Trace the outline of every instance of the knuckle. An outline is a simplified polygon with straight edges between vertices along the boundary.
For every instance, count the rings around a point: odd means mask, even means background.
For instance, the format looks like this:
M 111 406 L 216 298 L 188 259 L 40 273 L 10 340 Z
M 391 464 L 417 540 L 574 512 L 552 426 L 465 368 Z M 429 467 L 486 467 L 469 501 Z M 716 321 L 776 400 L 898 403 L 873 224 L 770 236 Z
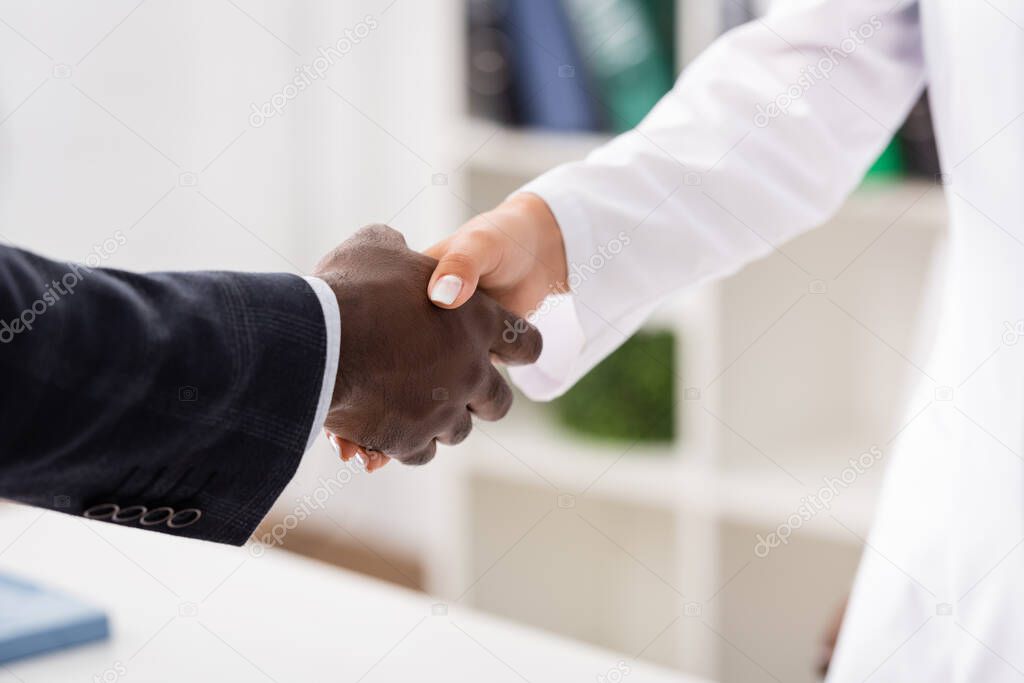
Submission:
M 513 401 L 513 397 L 512 390 L 504 379 L 499 376 L 491 384 L 488 389 L 486 419 L 491 420 L 498 420 L 504 417 L 510 409 Z
M 448 269 L 454 270 L 459 273 L 475 272 L 478 267 L 478 259 L 471 253 L 455 248 L 457 249 L 448 252 L 442 257 L 440 263 L 444 265 Z
M 452 382 L 453 388 L 449 395 L 451 400 L 447 405 L 454 409 L 460 409 L 466 397 L 477 394 L 489 377 L 490 364 L 482 359 L 475 359 L 471 362 L 466 363 L 465 367 L 459 369 Z M 457 353 L 472 354 L 478 354 L 477 349 L 473 348 L 459 347 Z M 454 414 L 447 417 L 454 419 L 458 416 Z
M 357 231 L 356 236 L 365 240 L 384 243 L 391 243 L 400 242 L 404 245 L 405 241 L 403 234 L 388 225 L 382 224 L 372 224 L 363 227 Z
M 522 318 L 506 318 L 500 340 L 506 344 L 506 355 L 519 362 L 526 363 L 534 363 L 539 357 L 543 347 L 542 337 L 538 329 Z
M 430 462 L 436 456 L 436 440 L 432 439 L 425 447 L 401 459 L 402 464 L 413 466 L 421 466 Z
M 444 440 L 438 439 L 443 443 L 447 445 L 456 445 L 463 442 L 468 437 L 472 430 L 472 421 L 468 411 L 464 416 L 452 429 L 446 436 Z
M 499 249 L 502 243 L 498 232 L 489 224 L 476 225 L 465 231 L 461 241 L 465 244 L 471 245 L 476 250 L 487 251 Z
M 541 354 L 543 349 L 543 338 L 539 331 L 531 325 L 525 335 L 523 336 L 527 351 L 526 356 L 529 363 L 536 362 Z
M 356 236 L 370 238 L 377 237 L 386 234 L 388 227 L 382 224 L 370 224 L 360 228 L 355 234 Z

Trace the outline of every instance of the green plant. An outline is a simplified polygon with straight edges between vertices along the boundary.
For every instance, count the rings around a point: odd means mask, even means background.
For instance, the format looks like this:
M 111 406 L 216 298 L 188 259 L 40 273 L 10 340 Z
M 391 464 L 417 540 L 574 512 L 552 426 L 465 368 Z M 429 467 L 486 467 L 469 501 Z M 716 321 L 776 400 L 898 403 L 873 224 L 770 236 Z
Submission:
M 566 394 L 554 403 L 554 409 L 560 422 L 575 431 L 601 438 L 626 441 L 665 442 L 675 439 L 674 391 L 675 387 L 675 336 L 670 332 L 656 332 L 640 331 L 582 379 Z

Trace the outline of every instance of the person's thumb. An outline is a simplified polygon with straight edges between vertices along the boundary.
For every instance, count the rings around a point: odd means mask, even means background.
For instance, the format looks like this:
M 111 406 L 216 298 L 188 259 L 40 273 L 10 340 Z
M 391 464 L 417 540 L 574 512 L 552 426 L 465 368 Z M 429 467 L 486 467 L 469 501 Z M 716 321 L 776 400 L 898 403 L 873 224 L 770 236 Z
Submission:
M 481 277 L 491 272 L 497 265 L 500 260 L 500 254 L 493 244 L 479 232 L 465 232 L 456 234 L 447 240 L 427 250 L 427 254 L 440 260 L 428 284 L 428 296 L 435 305 L 444 308 L 457 308 L 465 303 L 475 292 Z

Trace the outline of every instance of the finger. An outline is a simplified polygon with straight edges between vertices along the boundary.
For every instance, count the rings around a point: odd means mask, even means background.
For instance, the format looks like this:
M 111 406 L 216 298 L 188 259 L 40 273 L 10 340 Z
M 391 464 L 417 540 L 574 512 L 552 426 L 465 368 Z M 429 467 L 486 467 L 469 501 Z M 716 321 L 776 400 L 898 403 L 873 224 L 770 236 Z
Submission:
M 366 451 L 367 456 L 366 465 L 366 471 L 369 473 L 373 473 L 386 465 L 391 459 L 390 457 L 378 451 Z
M 329 444 L 336 454 L 341 455 L 340 445 L 333 434 L 325 428 L 323 429 L 323 433 Z
M 471 401 L 468 406 L 472 413 L 485 420 L 490 421 L 499 420 L 506 415 L 513 402 L 513 395 L 510 387 L 497 369 L 492 366 L 485 382 L 477 398 Z
M 407 455 L 398 458 L 400 462 L 406 465 L 417 466 L 425 465 L 433 459 L 436 453 L 436 440 L 432 439 L 426 446 L 419 450 Z
M 362 448 L 357 444 L 342 438 L 324 429 L 325 434 L 335 451 L 343 462 L 348 462 L 355 458 L 364 465 L 369 473 L 381 468 L 390 461 L 389 457 L 382 453 Z
M 353 457 L 358 447 L 350 442 L 342 438 L 326 429 L 324 429 L 324 434 L 332 448 L 342 461 L 346 462 Z
M 457 445 L 466 439 L 472 430 L 472 417 L 470 411 L 464 411 L 454 424 L 442 434 L 437 437 L 438 442 L 447 445 Z
M 481 276 L 493 271 L 500 262 L 500 251 L 498 246 L 485 231 L 466 231 L 458 233 L 449 239 L 441 250 L 432 249 L 430 254 L 440 260 L 428 284 L 428 296 L 433 303 L 442 308 L 456 308 L 462 306 L 476 290 Z
M 339 438 L 340 457 L 343 462 L 348 462 L 354 458 L 359 453 L 360 447 L 356 444 Z
M 524 319 L 498 306 L 498 330 L 490 350 L 493 357 L 508 365 L 521 365 L 535 363 L 540 356 L 543 346 L 543 339 L 538 329 Z

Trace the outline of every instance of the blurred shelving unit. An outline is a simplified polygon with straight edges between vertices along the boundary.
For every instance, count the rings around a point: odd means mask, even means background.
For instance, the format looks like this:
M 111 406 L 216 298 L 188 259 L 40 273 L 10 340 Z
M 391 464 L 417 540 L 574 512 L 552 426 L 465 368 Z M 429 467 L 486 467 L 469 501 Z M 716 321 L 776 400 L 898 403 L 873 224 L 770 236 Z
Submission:
M 806 522 L 787 545 L 760 559 L 755 552 L 756 539 L 785 523 L 807 497 L 872 446 L 882 446 L 901 426 L 914 379 L 894 352 L 910 355 L 918 347 L 929 267 L 943 240 L 946 210 L 941 188 L 919 179 L 867 182 L 828 224 L 728 279 L 680 295 L 652 317 L 650 327 L 673 330 L 677 338 L 676 443 L 655 446 L 587 440 L 556 426 L 548 410 L 521 400 L 503 423 L 479 425 L 467 445 L 450 453 L 439 518 L 446 528 L 424 562 L 431 592 L 718 681 L 813 681 L 821 634 L 848 591 L 872 518 L 884 464 L 867 472 L 837 498 L 831 509 Z M 451 181 L 470 209 L 486 209 L 535 176 L 562 163 L 580 159 L 611 136 L 510 129 L 466 116 L 452 134 L 482 142 Z M 678 71 L 722 32 L 725 6 L 737 0 L 676 0 Z M 813 276 L 794 270 L 790 259 L 801 262 Z M 772 676 L 750 662 L 749 650 Z

